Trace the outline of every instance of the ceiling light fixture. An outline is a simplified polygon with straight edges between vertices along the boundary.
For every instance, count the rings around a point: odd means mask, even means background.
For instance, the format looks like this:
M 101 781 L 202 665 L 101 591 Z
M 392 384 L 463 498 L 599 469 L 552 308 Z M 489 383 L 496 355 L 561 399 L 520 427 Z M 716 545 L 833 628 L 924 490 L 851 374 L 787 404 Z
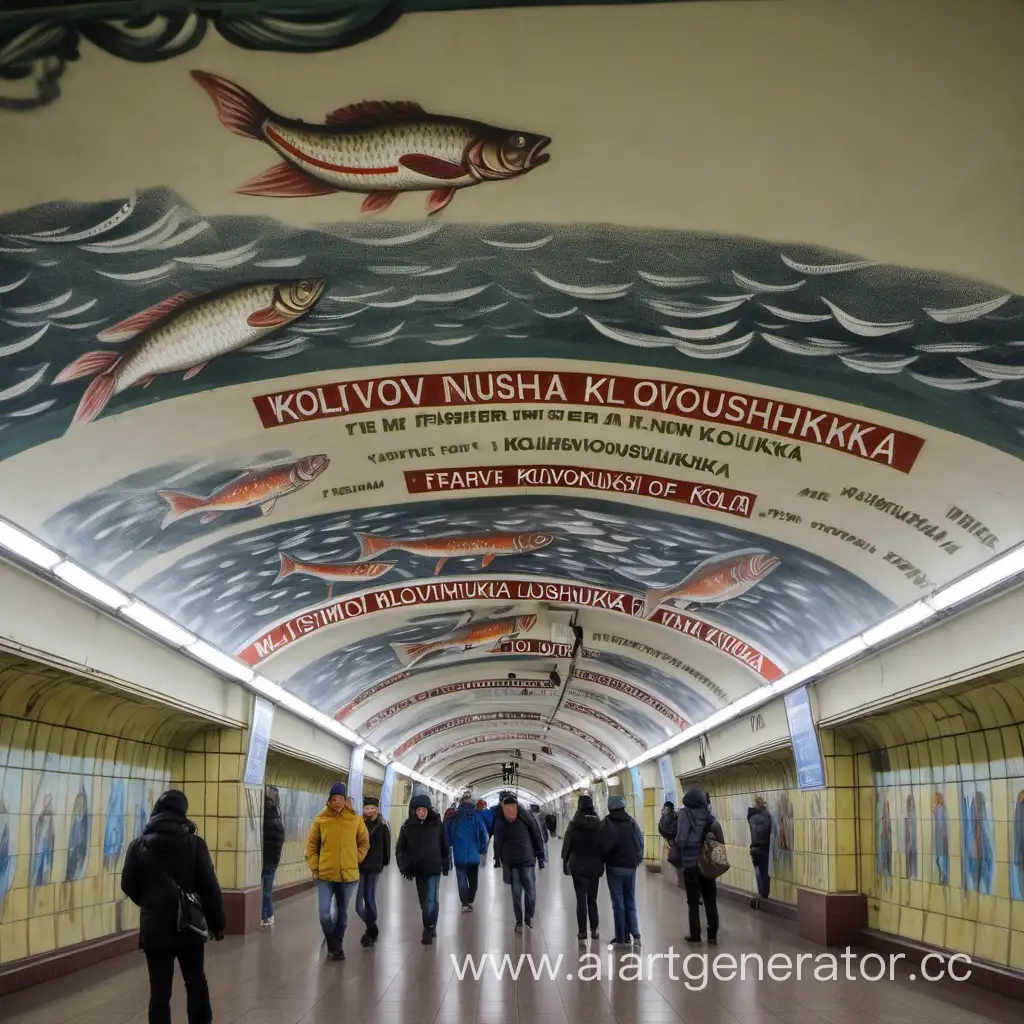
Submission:
M 61 561 L 61 555 L 23 531 L 4 520 L 0 520 L 0 547 L 5 549 L 17 557 L 45 570 L 50 570 Z
M 53 567 L 53 573 L 76 591 L 114 611 L 126 607 L 130 602 L 130 598 L 113 586 L 71 561 L 63 560 Z
M 139 601 L 135 601 L 120 610 L 120 614 L 167 643 L 173 647 L 186 647 L 195 642 L 197 638 L 165 616 Z
M 193 657 L 220 672 L 244 683 L 248 683 L 254 678 L 255 674 L 251 668 L 203 640 L 197 639 L 186 647 L 187 653 Z

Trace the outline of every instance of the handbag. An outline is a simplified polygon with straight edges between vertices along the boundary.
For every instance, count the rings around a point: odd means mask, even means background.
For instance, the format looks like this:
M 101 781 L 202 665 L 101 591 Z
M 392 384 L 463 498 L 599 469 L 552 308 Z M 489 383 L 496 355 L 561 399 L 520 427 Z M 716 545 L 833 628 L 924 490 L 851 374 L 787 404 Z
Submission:
M 669 864 L 678 869 L 682 869 L 682 862 L 681 851 L 677 842 L 673 840 L 670 843 L 667 857 Z
M 211 937 L 208 925 L 200 898 L 196 892 L 183 890 L 167 870 L 154 859 L 155 864 L 174 891 L 177 899 L 177 919 L 176 926 L 179 933 L 190 932 L 204 942 L 208 941 Z M 195 863 L 195 845 L 189 842 L 193 857 Z M 144 847 L 145 851 L 153 859 L 149 850 Z
M 714 819 L 710 819 L 706 825 L 697 866 L 701 875 L 711 879 L 716 878 L 730 869 L 726 845 L 713 837 L 710 833 L 711 826 Z

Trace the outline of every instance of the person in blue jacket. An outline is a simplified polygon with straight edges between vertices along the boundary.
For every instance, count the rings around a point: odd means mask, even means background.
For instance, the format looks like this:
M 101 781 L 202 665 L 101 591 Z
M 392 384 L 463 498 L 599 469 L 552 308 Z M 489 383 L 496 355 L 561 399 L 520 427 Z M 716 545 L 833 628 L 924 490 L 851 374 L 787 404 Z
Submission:
M 494 811 L 486 805 L 486 801 L 481 799 L 476 802 L 476 811 L 484 826 L 488 833 L 489 837 L 493 835 L 494 827 Z
M 455 813 L 445 822 L 455 867 L 460 898 L 464 912 L 472 910 L 477 890 L 479 865 L 481 856 L 486 856 L 490 837 L 484 824 L 476 810 L 470 793 L 466 792 L 462 796 Z

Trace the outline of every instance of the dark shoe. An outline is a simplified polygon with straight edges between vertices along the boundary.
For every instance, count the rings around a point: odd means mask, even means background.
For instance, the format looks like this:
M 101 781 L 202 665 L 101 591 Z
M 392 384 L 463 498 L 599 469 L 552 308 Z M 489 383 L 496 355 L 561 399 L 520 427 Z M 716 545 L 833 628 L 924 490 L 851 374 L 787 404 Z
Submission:
M 517 922 L 514 928 L 515 932 L 519 933 L 523 933 L 523 925 L 521 922 Z
M 365 948 L 370 946 L 372 942 L 369 932 L 367 932 L 360 938 L 360 944 Z
M 631 946 L 631 943 L 627 940 L 614 940 L 611 944 L 611 948 L 626 948 Z
M 595 928 L 591 933 L 591 938 L 594 940 L 599 940 L 600 936 L 599 935 L 599 931 Z
M 525 923 L 525 927 L 532 930 L 533 926 L 532 919 L 526 919 L 524 923 Z
M 632 935 L 632 943 L 637 946 L 640 946 L 642 943 L 640 935 Z
M 749 904 L 752 909 L 758 909 L 758 897 L 751 897 Z
M 702 941 L 701 936 L 685 936 L 684 941 L 691 943 L 699 943 Z
M 342 961 L 346 959 L 344 951 L 340 944 L 339 944 L 334 955 L 334 959 L 338 961 Z
M 577 937 L 579 941 L 583 942 L 587 940 L 587 933 L 584 931 L 578 933 Z
M 424 945 L 428 945 L 432 944 L 433 940 L 433 936 L 430 928 L 424 928 L 421 938 L 421 943 Z
M 707 941 L 709 945 L 717 945 L 717 937 L 708 936 Z

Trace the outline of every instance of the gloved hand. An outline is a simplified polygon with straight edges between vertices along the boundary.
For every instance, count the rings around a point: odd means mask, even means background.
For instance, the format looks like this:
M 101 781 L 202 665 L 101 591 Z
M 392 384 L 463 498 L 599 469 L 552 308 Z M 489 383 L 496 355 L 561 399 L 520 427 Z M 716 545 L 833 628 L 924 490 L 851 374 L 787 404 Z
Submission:
M 214 940 L 218 942 L 223 941 L 224 937 L 224 932 L 214 932 L 213 935 Z
M 543 858 L 538 858 L 538 863 L 537 865 L 539 870 L 543 870 L 545 867 L 545 862 Z

